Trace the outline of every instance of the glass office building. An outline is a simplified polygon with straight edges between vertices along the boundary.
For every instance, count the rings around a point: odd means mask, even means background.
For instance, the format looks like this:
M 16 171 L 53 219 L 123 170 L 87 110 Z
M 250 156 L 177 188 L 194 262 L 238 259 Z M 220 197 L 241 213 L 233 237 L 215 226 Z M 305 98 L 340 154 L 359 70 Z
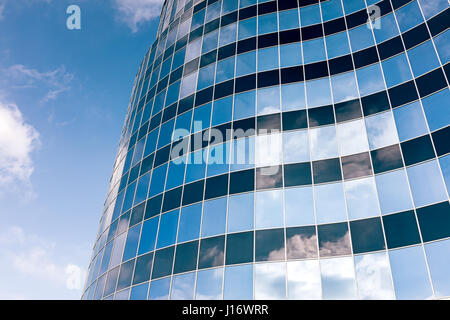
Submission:
M 449 90 L 450 58 L 449 4 L 447 0 L 282 0 L 278 1 L 236 0 L 167 0 L 163 7 L 157 37 L 142 62 L 136 77 L 82 299 L 440 299 L 450 297 L 450 154 L 450 94 Z

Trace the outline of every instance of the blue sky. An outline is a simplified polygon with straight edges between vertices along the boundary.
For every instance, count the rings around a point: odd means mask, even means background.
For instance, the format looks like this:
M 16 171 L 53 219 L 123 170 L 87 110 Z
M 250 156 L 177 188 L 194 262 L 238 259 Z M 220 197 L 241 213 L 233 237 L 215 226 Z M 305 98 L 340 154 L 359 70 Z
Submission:
M 87 269 L 96 232 L 135 75 L 142 58 L 155 37 L 162 0 L 0 0 L 0 217 L 0 299 L 80 299 L 81 291 L 74 276 Z M 74 3 L 81 8 L 81 30 L 67 30 L 66 25 L 66 8 Z

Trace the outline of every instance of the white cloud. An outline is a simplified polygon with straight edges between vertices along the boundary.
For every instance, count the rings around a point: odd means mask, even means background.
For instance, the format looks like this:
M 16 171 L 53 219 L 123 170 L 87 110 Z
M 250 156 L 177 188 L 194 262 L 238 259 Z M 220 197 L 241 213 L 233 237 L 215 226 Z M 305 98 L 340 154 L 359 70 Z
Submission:
M 36 129 L 24 121 L 21 111 L 15 104 L 4 103 L 0 101 L 0 195 L 4 191 L 13 189 L 17 182 L 29 186 L 29 180 L 34 169 L 33 162 L 31 158 L 31 153 L 40 145 L 39 134 Z
M 56 254 L 57 249 L 57 244 L 46 239 L 38 235 L 29 233 L 17 226 L 12 226 L 2 232 L 0 236 L 0 255 L 1 261 L 4 261 L 1 268 L 9 267 L 9 275 L 14 276 L 25 277 L 27 281 L 36 283 L 43 282 L 56 287 L 67 290 L 77 290 L 81 294 L 81 290 L 84 283 L 84 278 L 86 273 L 84 269 L 71 261 L 60 255 Z M 0 298 L 10 299 L 14 299 L 16 294 L 10 291 L 8 295 L 0 291 Z M 2 271 L 0 278 L 6 274 L 8 274 Z M 1 282 L 6 282 L 8 279 L 0 279 Z
M 164 1 L 162 0 L 115 0 L 115 4 L 119 12 L 120 16 L 120 20 L 124 21 L 129 27 L 133 32 L 137 32 L 140 24 L 150 21 L 151 19 L 159 17 L 161 12 L 161 8 Z
M 44 88 L 47 92 L 41 100 L 41 103 L 45 103 L 51 100 L 55 100 L 60 94 L 71 89 L 70 84 L 74 78 L 74 75 L 66 71 L 65 66 L 63 66 L 51 71 L 41 72 L 35 69 L 29 68 L 20 64 L 16 64 L 0 71 L 4 75 L 4 80 L 10 88 L 14 89 L 33 88 L 37 87 Z
M 0 21 L 3 20 L 4 16 L 4 14 L 5 4 L 3 3 L 4 4 L 0 4 Z

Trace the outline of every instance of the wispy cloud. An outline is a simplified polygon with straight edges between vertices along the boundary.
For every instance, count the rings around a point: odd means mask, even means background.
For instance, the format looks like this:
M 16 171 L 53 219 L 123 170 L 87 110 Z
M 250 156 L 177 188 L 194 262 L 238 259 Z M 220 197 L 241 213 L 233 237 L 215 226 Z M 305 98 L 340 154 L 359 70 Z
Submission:
M 19 226 L 11 226 L 1 232 L 0 239 L 0 256 L 4 262 L 2 268 L 8 267 L 18 274 L 21 274 L 36 281 L 42 281 L 50 283 L 51 285 L 64 288 L 68 290 L 76 290 L 81 291 L 85 275 L 85 270 L 74 263 L 63 258 L 56 254 L 57 249 L 57 244 L 48 240 L 41 236 L 27 232 Z M 0 298 L 6 299 L 23 298 L 25 297 L 15 297 L 14 292 L 4 293 L 0 292 Z
M 40 145 L 39 134 L 36 129 L 25 121 L 20 110 L 15 104 L 6 103 L 0 102 L 0 196 L 7 191 L 11 191 L 20 187 L 28 193 L 31 191 L 30 177 L 34 169 L 31 153 Z
M 41 100 L 41 103 L 46 103 L 51 100 L 55 100 L 61 93 L 68 91 L 71 87 L 70 85 L 74 78 L 74 75 L 66 71 L 65 65 L 54 70 L 42 72 L 35 69 L 29 68 L 21 64 L 16 64 L 0 70 L 0 73 L 4 79 L 4 81 L 7 81 L 12 89 L 18 89 L 29 88 L 44 87 L 46 93 Z
M 115 0 L 115 5 L 118 11 L 120 20 L 126 23 L 133 32 L 137 32 L 140 24 L 150 21 L 151 19 L 159 17 L 162 5 L 164 1 L 162 0 Z
M 0 5 L 0 21 L 3 20 L 4 16 L 5 3 L 1 4 Z

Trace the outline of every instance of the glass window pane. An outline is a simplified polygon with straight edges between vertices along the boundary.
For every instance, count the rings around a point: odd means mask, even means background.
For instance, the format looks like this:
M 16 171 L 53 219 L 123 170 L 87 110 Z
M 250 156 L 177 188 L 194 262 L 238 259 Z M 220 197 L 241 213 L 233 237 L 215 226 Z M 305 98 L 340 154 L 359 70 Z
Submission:
M 409 190 L 405 172 L 404 170 L 399 170 L 375 176 L 376 181 L 380 204 L 382 214 L 386 214 L 391 212 L 404 211 L 412 208 L 412 204 Z
M 200 269 L 215 267 L 220 266 L 224 264 L 224 252 L 225 238 L 223 235 L 215 237 L 203 239 L 201 240 L 199 256 L 198 267 Z
M 280 31 L 290 29 L 298 28 L 299 26 L 299 21 L 298 10 L 296 9 L 292 9 L 290 10 L 280 11 L 278 12 L 279 16 L 279 27 Z
M 203 37 L 202 54 L 210 51 L 216 48 L 217 48 L 218 42 L 218 30 L 217 30 L 208 34 Z
M 314 190 L 315 196 L 317 224 L 325 223 L 341 221 L 346 220 L 347 216 L 345 204 L 344 190 L 343 189 L 342 183 L 335 183 L 331 184 L 327 184 L 315 186 Z
M 321 257 L 343 255 L 351 254 L 351 249 L 349 232 L 347 223 L 343 222 L 344 223 L 339 223 L 323 225 L 318 226 L 319 252 Z
M 358 80 L 360 95 L 365 96 L 385 89 L 384 79 L 383 78 L 381 68 L 379 63 L 370 66 L 359 69 L 356 72 Z
M 447 88 L 441 91 L 426 98 L 422 100 L 423 106 L 426 116 L 430 130 L 433 131 L 449 124 L 450 122 L 450 112 L 448 112 L 448 101 L 450 101 L 450 92 Z
M 156 217 L 145 221 L 143 224 L 142 232 L 140 242 L 139 251 L 139 255 L 150 251 L 154 250 L 156 241 L 157 230 L 158 230 L 159 217 Z
M 407 168 L 408 177 L 410 182 L 411 190 L 416 207 L 420 207 L 432 203 L 443 201 L 448 199 L 445 190 L 441 174 L 436 160 L 427 162 Z
M 225 271 L 224 294 L 224 299 L 241 300 L 249 300 L 253 299 L 253 267 L 252 263 L 247 265 L 242 265 L 236 266 L 226 267 Z
M 215 64 L 212 64 L 204 68 L 200 69 L 198 76 L 198 81 L 197 90 L 200 90 L 210 86 L 214 84 L 214 78 Z
M 323 79 L 316 80 L 310 81 L 306 81 L 308 107 L 313 107 L 318 106 L 327 105 L 331 104 L 332 100 L 331 96 L 330 83 L 328 77 Z
M 417 1 L 412 1 L 412 2 L 402 7 L 395 11 L 400 30 L 402 31 L 402 33 L 423 22 L 422 14 Z
M 280 89 L 278 85 L 274 87 L 264 88 L 257 91 L 258 115 L 274 113 L 279 112 L 280 108 Z
M 283 68 L 293 66 L 301 65 L 302 63 L 302 58 L 301 47 L 300 43 L 293 43 L 291 44 L 281 45 L 280 48 L 280 66 Z
M 287 258 L 288 260 L 293 259 L 317 258 L 318 254 L 316 229 L 315 226 L 307 226 L 303 227 L 286 228 L 286 244 Z
M 195 71 L 195 72 L 187 76 L 182 79 L 181 84 L 180 98 L 183 98 L 193 93 L 194 93 L 196 87 L 197 81 L 197 77 L 198 71 Z
M 382 27 L 380 28 L 373 28 L 375 37 L 378 44 L 379 43 L 380 43 L 387 40 L 392 38 L 398 35 L 399 33 L 396 23 L 395 18 L 393 13 L 390 13 L 380 18 L 379 21 Z M 378 21 L 373 22 L 376 24 Z
M 364 25 L 351 29 L 348 31 L 350 39 L 352 50 L 354 52 L 361 50 L 365 48 L 373 46 L 374 44 L 372 33 L 370 29 L 368 29 L 365 23 Z
M 143 284 L 136 286 L 134 286 L 131 290 L 130 296 L 130 300 L 147 300 L 148 286 L 150 284 L 146 283 L 143 283 Z
M 325 259 L 320 261 L 322 285 L 323 299 L 327 300 L 338 299 L 356 299 L 355 276 L 354 274 L 353 257 L 342 257 L 344 258 Z
M 170 278 L 159 279 L 161 280 L 152 281 L 151 283 L 149 295 L 149 300 L 167 300 L 169 297 L 170 284 L 171 280 Z
M 256 91 L 248 91 L 248 92 L 237 94 L 233 97 L 235 98 L 234 103 L 234 112 L 233 116 L 234 120 L 236 120 L 254 116 L 256 107 Z
M 124 246 L 126 238 L 127 233 L 124 233 L 115 238 L 114 243 L 114 247 L 112 252 L 111 259 L 110 268 L 117 266 L 121 261 L 122 259 L 122 253 Z
M 199 237 L 201 216 L 202 210 L 202 204 L 198 203 L 193 205 L 182 208 L 181 213 L 179 229 L 178 238 L 178 242 L 182 242 L 196 239 Z
M 256 28 L 257 24 L 256 21 L 256 17 L 253 18 L 244 20 L 239 22 L 238 40 L 241 40 L 247 38 L 252 37 L 256 35 Z
M 200 38 L 189 43 L 186 48 L 186 52 L 185 61 L 190 61 L 200 55 L 201 49 L 202 39 Z
M 284 85 L 281 86 L 282 107 L 283 111 L 296 110 L 305 109 L 306 107 L 305 92 L 304 84 L 303 82 L 299 83 Z
M 432 293 L 422 247 L 419 246 L 402 249 L 389 251 L 390 263 L 392 272 L 394 287 L 397 299 L 421 299 L 419 300 L 432 298 Z
M 330 1 L 320 2 L 320 3 L 322 10 L 323 22 L 328 21 L 342 16 L 343 15 L 343 11 L 342 7 L 341 0 L 328 0 Z
M 376 149 L 387 146 L 395 144 L 399 142 L 395 127 L 392 111 L 388 111 L 377 115 L 365 118 L 366 122 L 366 126 L 369 143 L 371 149 Z
M 391 276 L 388 259 L 385 252 L 363 255 L 355 256 L 355 265 L 357 284 L 360 299 L 369 300 L 379 299 L 384 300 L 394 299 L 394 292 L 393 292 Z
M 171 300 L 192 300 L 194 296 L 195 278 L 195 272 L 191 272 L 183 275 L 174 276 L 172 281 L 171 296 Z
M 242 76 L 251 73 L 255 73 L 256 71 L 256 51 L 251 51 L 237 56 L 236 69 L 236 76 Z
M 279 59 L 278 58 L 278 48 L 276 45 L 275 47 L 271 47 L 258 50 L 258 71 L 264 71 L 278 68 Z
M 215 126 L 219 124 L 225 123 L 231 121 L 232 110 L 233 106 L 233 99 L 231 96 L 218 100 L 215 101 L 213 107 L 212 121 L 211 126 Z
M 229 197 L 228 219 L 228 223 L 227 228 L 228 232 L 234 232 L 241 231 L 250 230 L 254 228 L 254 193 L 249 193 L 245 194 L 239 195 Z
M 148 253 L 150 254 L 143 255 L 137 258 L 136 263 L 133 280 L 133 284 L 136 284 L 144 282 L 149 280 L 152 267 L 153 259 L 153 253 Z
M 223 198 L 207 201 L 205 201 L 204 206 L 202 225 L 202 237 L 212 236 L 220 234 L 225 233 L 226 218 L 227 202 L 227 197 Z
M 285 189 L 285 199 L 286 221 L 286 226 L 307 225 L 311 225 L 315 223 L 313 194 L 312 187 L 303 187 L 301 188 L 295 188 Z
M 220 40 L 219 45 L 220 47 L 236 41 L 237 23 L 234 23 L 220 29 Z
M 386 83 L 389 88 L 409 80 L 412 78 L 411 72 L 409 68 L 408 62 L 405 54 L 404 53 L 391 58 L 386 60 L 382 62 L 382 65 L 385 77 Z
M 301 21 L 302 27 L 304 26 L 321 23 L 321 20 L 320 9 L 318 4 L 303 7 L 301 7 L 300 10 Z
M 273 263 L 255 264 L 255 300 L 275 300 L 286 299 L 286 265 L 283 261 L 283 263 Z
M 217 268 L 208 270 L 199 271 L 197 276 L 196 297 L 197 300 L 215 300 L 222 299 L 222 292 L 223 272 L 223 268 Z
M 235 61 L 235 57 L 232 57 L 218 62 L 217 64 L 216 75 L 216 83 L 218 83 L 223 81 L 228 80 L 234 77 Z
M 134 226 L 135 227 L 129 229 L 126 242 L 122 261 L 126 261 L 136 256 L 141 229 L 142 224 L 138 224 L 140 225 Z
M 448 271 L 450 266 L 450 240 L 441 241 L 432 243 L 425 245 L 425 249 L 427 256 L 430 269 L 431 277 L 433 282 L 435 293 L 437 297 L 445 297 L 450 295 L 450 279 L 448 275 Z
M 353 99 L 358 98 L 358 93 L 356 85 L 356 81 L 354 72 L 345 73 L 340 75 L 331 77 L 332 86 L 333 90 L 334 104 L 339 102 Z
M 120 271 L 116 290 L 120 290 L 130 286 L 131 284 L 133 272 L 135 264 L 135 260 L 131 260 L 127 262 L 122 264 L 120 268 Z
M 450 61 L 450 31 L 448 30 L 433 39 L 440 59 L 442 64 L 443 65 L 444 65 Z
M 277 18 L 277 13 L 270 13 L 272 14 L 259 15 L 258 18 L 258 34 L 262 34 L 276 32 L 277 30 L 278 25 Z
M 369 151 L 369 147 L 368 140 L 364 123 L 362 119 L 343 123 L 337 125 L 337 129 L 340 145 L 340 152 L 342 156 L 351 155 L 364 152 Z
M 306 130 L 299 131 L 283 132 L 283 147 L 284 161 L 285 163 L 294 162 L 306 162 L 310 160 L 309 153 L 308 133 Z
M 347 201 L 348 215 L 350 220 L 358 219 L 376 216 L 380 216 L 380 208 L 379 210 L 377 195 L 375 187 L 375 181 L 373 177 L 369 178 L 354 180 L 345 182 L 346 197 Z
M 436 68 L 440 65 L 437 57 L 431 40 L 429 40 L 412 49 L 408 50 L 408 54 L 413 72 L 415 77 L 418 77 L 423 74 Z
M 285 260 L 284 237 L 284 229 L 272 229 L 268 230 L 262 230 L 256 231 L 255 238 L 255 261 L 266 261 Z
M 317 38 L 319 39 L 310 40 L 302 42 L 303 47 L 304 63 L 304 64 L 308 64 L 320 61 L 326 60 L 326 56 L 324 43 L 324 39 L 322 38 Z
M 284 222 L 283 207 L 283 190 L 272 190 L 268 191 L 256 192 L 256 213 L 255 211 L 256 219 L 255 217 L 256 228 L 267 228 L 283 226 Z
M 350 50 L 348 40 L 347 32 L 345 31 L 343 32 L 338 33 L 325 37 L 326 41 L 328 57 L 328 59 L 331 59 L 340 56 L 345 55 L 350 53 Z
M 294 300 L 314 300 L 321 299 L 321 284 L 319 262 L 318 260 L 310 260 L 308 261 L 295 261 L 287 262 L 288 291 L 288 298 Z
M 311 156 L 313 161 L 331 158 L 337 157 L 338 155 L 336 134 L 336 130 L 335 126 L 326 126 L 328 127 L 323 127 L 311 129 L 310 132 Z
M 173 212 L 166 213 L 161 216 L 161 220 L 159 228 L 157 247 L 158 248 L 169 246 L 175 243 L 177 233 L 178 223 L 178 210 L 171 211 Z
M 424 118 L 422 109 L 419 102 L 414 102 L 414 103 L 394 109 L 394 116 L 400 141 L 408 140 L 428 133 L 427 125 Z

